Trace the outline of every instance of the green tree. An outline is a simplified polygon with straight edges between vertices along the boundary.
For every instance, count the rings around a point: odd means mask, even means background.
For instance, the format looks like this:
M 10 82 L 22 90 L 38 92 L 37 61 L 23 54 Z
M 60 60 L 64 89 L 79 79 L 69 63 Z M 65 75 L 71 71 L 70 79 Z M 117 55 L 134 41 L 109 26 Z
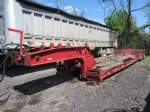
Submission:
M 95 0 L 93 1 L 98 1 L 98 2 L 103 10 L 104 10 L 104 17 L 105 15 L 105 11 L 109 9 L 110 9 L 110 7 L 112 8 L 110 14 L 107 19 L 105 23 L 111 27 L 116 28 L 116 26 L 119 31 L 119 35 L 120 34 L 118 39 L 119 41 L 119 46 L 123 46 L 123 44 L 125 48 L 129 48 L 133 47 L 132 44 L 133 46 L 132 40 L 135 40 L 132 38 L 136 36 L 139 37 L 139 28 L 136 27 L 136 23 L 135 19 L 132 15 L 132 12 L 140 10 L 145 8 L 146 9 L 147 9 L 146 13 L 150 19 L 150 0 L 149 1 L 145 6 L 135 9 L 132 9 L 132 6 L 134 2 L 137 2 L 134 0 Z M 124 26 L 119 25 L 118 26 L 116 21 L 115 19 L 117 18 L 113 18 L 117 15 L 115 14 L 118 13 L 118 8 L 120 12 L 120 9 L 125 15 L 126 13 L 125 17 L 124 15 L 119 19 L 121 19 L 125 20 L 123 23 Z M 119 7 L 117 6 L 119 3 Z M 125 19 L 123 18 L 126 18 L 126 20 Z M 121 33 L 122 32 L 124 33 Z
M 147 49 L 150 54 L 150 34 L 147 34 L 146 41 L 147 45 Z
M 120 10 L 116 11 L 113 15 L 111 15 L 105 18 L 105 22 L 108 26 L 113 28 L 118 29 L 118 46 L 119 48 L 123 48 L 127 45 L 125 45 L 126 41 L 126 36 L 127 36 L 129 32 L 128 33 L 129 28 L 128 30 L 129 27 L 125 27 L 127 26 L 127 22 L 126 22 L 128 18 L 128 14 L 129 15 L 125 10 Z M 132 37 L 136 35 L 138 35 L 139 31 L 139 29 L 140 28 L 136 27 L 136 18 L 132 16 L 131 17 L 131 18 L 129 22 L 131 26 L 130 29 L 130 36 Z M 131 40 L 127 40 L 130 42 L 130 47 L 132 47 L 131 44 L 132 38 L 129 39 Z
M 143 9 L 145 13 L 145 15 L 148 19 L 148 22 L 150 22 L 150 0 L 149 0 L 146 2 L 146 6 L 148 6 L 143 8 L 145 9 Z

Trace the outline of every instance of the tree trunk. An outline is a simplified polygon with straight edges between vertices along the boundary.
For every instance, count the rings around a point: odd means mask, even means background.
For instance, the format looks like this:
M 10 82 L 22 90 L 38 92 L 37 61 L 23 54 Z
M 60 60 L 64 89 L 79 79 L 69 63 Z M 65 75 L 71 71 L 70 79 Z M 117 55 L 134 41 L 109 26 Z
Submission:
M 131 40 L 130 37 L 131 39 L 130 35 L 131 29 L 131 0 L 128 0 L 128 12 L 129 14 L 127 20 L 128 33 L 127 34 L 127 48 L 130 48 L 130 44 Z

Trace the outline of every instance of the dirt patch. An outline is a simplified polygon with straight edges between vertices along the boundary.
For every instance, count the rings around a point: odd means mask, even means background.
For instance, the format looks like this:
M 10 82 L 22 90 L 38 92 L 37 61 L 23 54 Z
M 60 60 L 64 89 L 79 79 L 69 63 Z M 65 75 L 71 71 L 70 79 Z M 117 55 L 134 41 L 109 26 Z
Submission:
M 48 104 L 50 105 L 55 105 L 60 102 L 58 101 L 53 101 Z
M 18 112 L 18 111 L 11 109 L 7 109 L 2 112 Z
M 19 97 L 17 98 L 23 100 L 27 98 L 27 96 L 21 93 L 20 92 L 17 96 Z
M 18 112 L 26 105 L 26 102 L 17 102 L 13 104 L 14 106 L 14 110 L 16 110 Z
M 35 95 L 32 97 L 31 98 L 28 103 L 28 105 L 34 105 L 40 102 L 41 100 L 41 94 L 37 94 L 39 95 Z
M 0 106 L 4 106 L 6 103 L 7 102 L 0 102 Z

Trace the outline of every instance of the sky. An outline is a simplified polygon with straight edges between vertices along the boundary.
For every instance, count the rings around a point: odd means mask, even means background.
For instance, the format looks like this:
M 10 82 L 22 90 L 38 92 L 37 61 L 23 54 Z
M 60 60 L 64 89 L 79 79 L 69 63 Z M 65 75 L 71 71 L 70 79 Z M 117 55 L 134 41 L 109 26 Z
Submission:
M 104 18 L 107 17 L 108 14 L 111 14 L 109 13 L 110 11 L 108 10 L 112 9 L 111 6 L 107 5 L 107 7 L 105 12 L 104 14 L 104 10 L 100 7 L 102 6 L 97 2 L 96 1 L 96 0 L 33 0 L 39 3 L 43 4 L 47 6 L 56 8 L 57 6 L 56 4 L 58 4 L 59 8 L 60 9 L 69 13 L 73 14 L 74 13 L 74 9 L 78 14 L 82 14 L 80 13 L 83 12 L 85 17 L 86 18 L 94 21 L 99 22 L 103 24 L 105 24 L 104 22 Z M 140 11 L 133 12 L 132 14 L 135 18 L 136 16 L 137 22 L 137 26 L 143 26 L 147 21 L 147 17 L 146 19 L 145 14 L 143 10 L 138 10 Z M 132 9 L 137 9 L 142 7 L 146 5 L 146 2 L 149 0 L 133 0 Z M 117 2 L 120 0 L 115 0 L 117 5 L 117 7 L 119 7 L 119 3 L 118 5 Z M 57 3 L 55 2 L 57 1 Z

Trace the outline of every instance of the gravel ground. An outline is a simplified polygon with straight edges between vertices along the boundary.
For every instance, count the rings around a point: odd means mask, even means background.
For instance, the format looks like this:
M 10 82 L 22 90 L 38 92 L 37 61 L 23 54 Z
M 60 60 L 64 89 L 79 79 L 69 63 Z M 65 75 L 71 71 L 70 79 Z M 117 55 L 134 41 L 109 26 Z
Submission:
M 71 79 L 73 78 L 66 76 L 60 75 L 56 73 L 55 64 L 51 64 L 42 66 L 32 67 L 33 68 L 28 67 L 20 66 L 13 70 L 7 70 L 5 75 L 7 75 L 2 83 L 0 83 L 0 111 L 3 112 L 140 112 L 150 112 L 150 67 L 146 66 L 143 62 L 138 62 L 133 65 L 109 78 L 99 85 L 94 86 L 96 87 L 86 85 L 86 81 L 76 81 Z

